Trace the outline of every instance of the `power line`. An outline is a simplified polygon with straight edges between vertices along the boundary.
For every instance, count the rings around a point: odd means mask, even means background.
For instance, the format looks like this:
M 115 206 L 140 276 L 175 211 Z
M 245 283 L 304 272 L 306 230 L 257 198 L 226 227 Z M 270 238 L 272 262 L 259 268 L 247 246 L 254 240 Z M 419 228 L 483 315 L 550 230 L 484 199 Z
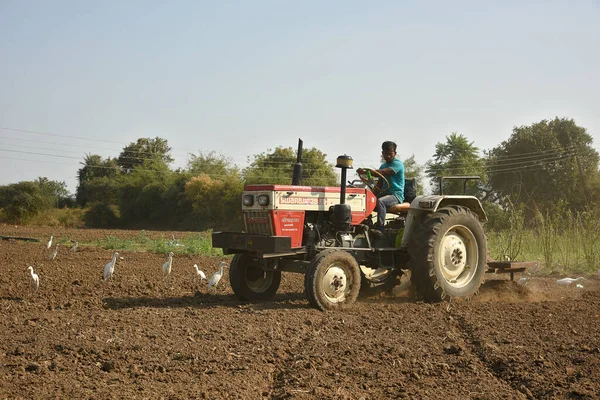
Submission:
M 569 147 L 552 149 L 543 151 L 515 154 L 511 155 L 490 157 L 491 156 L 483 157 L 479 157 L 476 161 L 492 165 L 496 163 L 500 163 L 504 164 L 507 162 L 511 162 L 525 160 L 545 159 L 549 156 L 560 154 L 577 150 L 577 146 L 567 146 Z M 463 162 L 457 161 L 455 162 L 443 163 L 443 167 L 449 167 L 457 165 L 460 167 L 474 165 L 470 162 Z
M 559 161 L 575 157 L 578 153 L 567 153 L 552 157 L 548 157 L 544 159 L 539 159 L 527 162 L 512 163 L 499 168 L 484 168 L 488 174 L 495 174 L 525 170 L 550 164 Z M 69 156 L 35 152 L 3 149 L 0 148 L 0 151 L 7 152 L 24 154 L 37 155 L 60 158 L 81 160 L 81 158 Z M 424 172 L 446 171 L 450 172 L 453 171 L 460 172 L 464 170 L 463 168 L 451 168 L 429 169 Z M 86 165 L 80 161 L 79 163 L 85 167 L 101 169 L 117 169 L 114 167 L 108 166 Z M 145 169 L 141 169 L 137 166 L 136 170 L 143 172 L 153 172 L 162 173 L 175 172 L 170 170 L 165 171 L 161 171 Z M 304 169 L 305 172 L 309 172 L 317 170 L 316 168 L 308 169 Z
M 54 161 L 42 160 L 36 160 L 20 158 L 8 157 L 5 156 L 1 158 L 7 160 L 12 160 L 24 162 L 45 163 L 55 165 L 66 165 L 76 167 L 76 165 L 69 163 L 63 163 Z
M 1 130 L 5 130 L 12 131 L 27 133 L 40 135 L 67 138 L 71 139 L 84 140 L 100 142 L 122 144 L 121 142 L 107 140 L 91 138 L 85 138 L 73 136 L 63 135 L 51 133 L 35 131 L 13 128 L 4 127 L 0 127 Z
M 80 157 L 63 156 L 59 155 L 50 154 L 44 153 L 40 153 L 24 151 L 14 150 L 0 149 L 0 151 L 18 153 L 26 154 L 39 155 L 54 157 L 63 158 L 76 159 L 80 160 Z
M 578 154 L 575 150 L 579 147 L 573 145 L 565 147 L 532 152 L 493 157 L 487 156 L 487 165 L 483 167 L 488 174 L 496 174 L 522 171 L 541 167 L 576 156 Z M 0 127 L 0 130 L 4 130 L 73 139 L 122 144 L 119 142 L 99 139 L 87 138 L 21 129 Z M 255 164 L 262 167 L 275 167 L 283 165 L 291 166 L 296 160 L 286 160 L 282 157 L 272 157 L 267 161 L 257 160 L 251 161 L 247 168 Z M 87 166 L 82 161 L 85 157 L 77 157 L 65 155 L 60 155 L 28 151 L 23 151 L 8 149 L 0 149 L 0 151 L 25 154 L 38 155 L 48 157 L 72 159 L 78 159 L 80 165 Z M 471 163 L 454 162 L 446 164 L 440 168 L 428 168 L 425 172 L 446 171 L 461 171 L 471 166 Z M 16 140 L 72 147 L 84 147 L 80 145 L 32 140 L 19 138 Z M 7 145 L 29 149 L 39 149 L 39 147 L 11 144 Z M 133 154 L 148 154 L 157 155 L 153 152 L 132 150 Z M 170 171 L 161 171 L 141 169 L 137 166 L 138 171 L 166 173 Z M 354 160 L 356 165 L 362 164 L 367 165 L 372 164 L 363 160 Z M 126 159 L 138 159 L 144 157 L 122 156 Z M 208 155 L 212 153 L 220 154 L 213 151 L 205 152 L 200 151 L 201 154 Z M 335 160 L 326 160 L 327 164 L 335 165 Z M 92 168 L 112 168 L 114 167 L 93 166 L 87 165 Z M 231 158 L 225 157 L 225 161 L 236 161 Z M 486 158 L 481 157 L 481 161 L 486 163 Z M 0 137 L 2 139 L 12 140 L 12 138 Z M 188 156 L 196 155 L 186 151 Z M 315 170 L 303 168 L 307 172 Z M 50 161 L 35 161 L 50 163 Z
M 45 132 L 16 128 L 4 127 L 0 127 L 0 130 L 19 132 L 47 136 L 63 138 L 69 139 L 84 140 L 105 143 L 112 143 L 122 145 L 123 149 L 119 150 L 119 154 L 124 148 L 135 142 L 131 142 L 128 144 L 121 142 L 102 139 L 81 137 L 77 136 L 60 134 Z M 171 150 L 175 150 L 183 152 L 188 156 L 192 154 L 196 155 L 188 149 L 171 148 Z M 59 144 L 60 145 L 79 147 L 84 147 L 80 145 L 64 144 Z M 205 151 L 199 150 L 200 153 L 205 154 L 209 154 L 215 151 Z M 248 154 L 242 153 L 228 153 L 230 154 L 234 154 L 250 157 Z M 137 151 L 140 154 L 156 154 L 151 152 Z M 335 164 L 337 157 L 327 162 Z M 18 140 L 29 141 L 33 141 L 28 139 L 17 138 Z M 51 142 L 45 142 L 48 144 L 57 144 L 59 143 Z M 111 149 L 101 148 L 99 149 L 114 151 Z M 246 161 L 240 161 L 239 164 L 244 164 Z M 362 160 L 357 161 L 368 164 Z M 283 163 L 287 163 L 284 160 Z
M 264 166 L 293 165 L 294 161 L 290 160 L 286 161 L 272 161 L 268 160 L 270 161 L 265 161 L 258 163 Z M 48 149 L 34 146 L 22 145 L 9 143 L 8 146 L 23 148 L 28 149 Z M 144 157 L 128 156 L 122 155 L 124 156 L 114 157 L 113 158 L 117 159 L 121 159 L 138 160 Z M 140 154 L 157 155 L 157 153 L 153 152 L 138 151 L 132 150 L 130 152 L 134 154 Z M 6 151 L 16 151 L 18 150 L 7 149 L 3 149 Z M 50 142 L 37 142 L 40 143 L 57 144 Z M 75 145 L 61 144 L 57 145 L 73 146 Z M 81 157 L 84 158 L 87 154 Z M 61 151 L 59 150 L 53 150 L 56 151 Z M 111 158 L 110 156 L 106 159 Z M 283 159 L 282 157 L 278 159 Z
M 105 143 L 111 143 L 118 144 L 125 147 L 130 145 L 122 142 L 115 141 L 102 139 L 81 137 L 77 136 L 60 134 L 45 132 L 29 130 L 17 128 L 4 127 L 0 127 L 0 130 L 19 132 L 39 135 L 46 136 L 57 137 L 69 139 L 83 140 L 90 141 Z M 171 150 L 176 150 L 184 152 L 187 154 L 194 154 L 190 153 L 189 149 L 185 149 L 171 148 Z M 241 153 L 230 153 L 235 154 L 245 155 L 247 154 Z M 201 149 L 200 152 L 205 153 Z M 135 143 L 134 141 L 129 143 Z M 211 151 L 206 152 L 210 153 Z
M 531 160 L 522 162 L 512 163 L 508 163 L 501 166 L 489 167 L 482 165 L 481 169 L 489 174 L 495 174 L 516 171 L 525 171 L 537 167 L 548 165 L 560 161 L 573 158 L 579 153 L 565 153 L 542 159 Z M 431 168 L 424 171 L 427 173 L 445 172 L 462 173 L 465 169 L 469 169 L 471 164 L 465 164 L 464 167 L 446 168 L 442 167 L 438 168 Z

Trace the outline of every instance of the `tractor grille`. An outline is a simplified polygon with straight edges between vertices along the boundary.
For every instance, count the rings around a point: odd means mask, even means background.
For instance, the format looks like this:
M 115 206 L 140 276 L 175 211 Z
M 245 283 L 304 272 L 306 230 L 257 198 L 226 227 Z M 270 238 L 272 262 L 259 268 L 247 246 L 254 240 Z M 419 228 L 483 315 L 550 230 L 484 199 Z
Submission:
M 244 220 L 246 228 L 247 233 L 254 234 L 263 234 L 271 236 L 273 235 L 273 230 L 271 221 L 270 216 L 268 212 L 263 212 L 257 211 L 253 212 L 244 212 Z

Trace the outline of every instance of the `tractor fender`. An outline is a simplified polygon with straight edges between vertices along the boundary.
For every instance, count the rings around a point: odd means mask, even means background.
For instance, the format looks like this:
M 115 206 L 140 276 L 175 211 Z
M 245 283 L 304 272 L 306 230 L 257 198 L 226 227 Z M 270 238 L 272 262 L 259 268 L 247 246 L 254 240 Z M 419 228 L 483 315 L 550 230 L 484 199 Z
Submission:
M 408 242 L 407 238 L 410 236 L 415 226 L 419 224 L 431 213 L 435 212 L 441 208 L 452 205 L 456 205 L 466 207 L 476 214 L 482 222 L 487 221 L 487 217 L 478 198 L 473 196 L 459 195 L 422 195 L 416 197 L 411 203 L 406 219 L 402 240 L 402 247 L 406 246 Z

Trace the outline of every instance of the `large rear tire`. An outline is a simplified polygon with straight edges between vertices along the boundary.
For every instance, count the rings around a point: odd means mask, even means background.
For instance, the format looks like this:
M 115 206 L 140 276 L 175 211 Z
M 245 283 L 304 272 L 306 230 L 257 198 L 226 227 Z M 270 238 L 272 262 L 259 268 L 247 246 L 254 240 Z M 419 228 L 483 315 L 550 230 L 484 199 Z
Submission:
M 281 271 L 264 270 L 260 268 L 258 260 L 252 257 L 247 253 L 237 253 L 231 262 L 229 275 L 230 279 L 230 284 L 237 298 L 243 301 L 258 301 L 267 300 L 273 297 L 278 290 L 281 280 Z
M 355 302 L 360 289 L 360 275 L 359 266 L 355 258 L 350 254 L 342 250 L 328 249 L 319 253 L 314 257 L 309 266 L 305 276 L 305 289 L 307 297 L 311 305 L 320 310 L 331 310 L 347 306 Z
M 486 263 L 486 235 L 477 215 L 464 206 L 450 206 L 440 209 L 429 216 L 414 230 L 410 240 L 409 252 L 411 257 L 411 280 L 415 286 L 418 295 L 426 301 L 433 302 L 443 300 L 449 301 L 454 298 L 469 298 L 477 292 L 483 280 L 487 268 Z

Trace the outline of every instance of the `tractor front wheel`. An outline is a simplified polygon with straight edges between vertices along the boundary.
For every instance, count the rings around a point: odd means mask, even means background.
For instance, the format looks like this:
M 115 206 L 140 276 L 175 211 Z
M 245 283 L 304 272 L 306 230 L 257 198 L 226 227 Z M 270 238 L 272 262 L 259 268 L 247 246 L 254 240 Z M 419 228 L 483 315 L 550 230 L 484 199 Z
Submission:
M 477 215 L 464 206 L 451 206 L 442 208 L 428 216 L 419 227 L 415 229 L 410 240 L 409 252 L 411 256 L 411 280 L 415 286 L 417 293 L 427 301 L 450 300 L 454 298 L 469 298 L 477 292 L 482 282 L 487 268 L 486 261 L 486 235 Z
M 321 310 L 330 310 L 346 306 L 355 302 L 360 289 L 361 276 L 359 266 L 355 258 L 350 254 L 342 250 L 328 249 L 319 253 L 314 257 L 309 266 L 305 276 L 305 289 L 307 297 L 311 305 Z
M 260 268 L 258 260 L 245 253 L 237 253 L 231 262 L 229 275 L 231 286 L 237 298 L 243 301 L 258 301 L 267 300 L 273 297 L 278 290 L 281 280 L 281 271 L 264 270 Z

